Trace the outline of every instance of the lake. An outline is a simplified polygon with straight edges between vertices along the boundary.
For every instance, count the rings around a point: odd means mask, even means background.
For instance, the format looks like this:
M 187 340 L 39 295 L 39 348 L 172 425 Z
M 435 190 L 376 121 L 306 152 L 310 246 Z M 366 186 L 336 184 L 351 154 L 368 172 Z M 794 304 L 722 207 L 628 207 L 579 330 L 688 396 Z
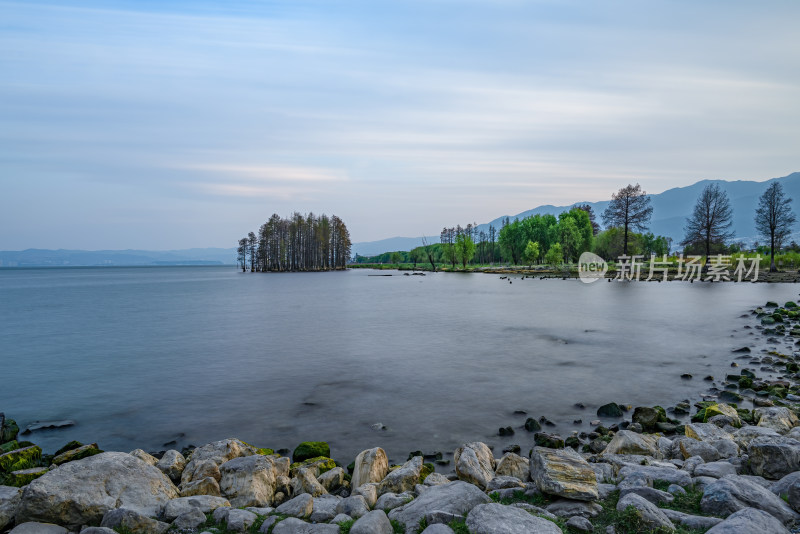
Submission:
M 587 430 L 598 406 L 608 402 L 670 406 L 685 398 L 696 400 L 709 385 L 703 376 L 725 377 L 737 347 L 753 343 L 752 331 L 742 328 L 754 320 L 740 316 L 769 300 L 796 300 L 799 288 L 791 284 L 618 283 L 528 279 L 501 280 L 499 275 L 442 273 L 408 277 L 396 271 L 352 270 L 348 272 L 244 274 L 231 267 L 144 267 L 120 268 L 0 269 L 0 409 L 23 427 L 34 420 L 75 419 L 75 427 L 35 432 L 28 437 L 50 453 L 71 439 L 98 443 L 104 450 L 163 450 L 235 436 L 257 446 L 292 449 L 303 440 L 329 441 L 333 457 L 347 463 L 362 449 L 381 445 L 397 463 L 413 450 L 450 452 L 463 442 L 481 440 L 498 448 L 516 442 L 527 452 L 533 436 L 520 428 L 527 416 L 514 414 L 515 409 L 550 419 L 564 436 L 574 427 Z M 497 437 L 500 426 L 516 428 L 515 436 Z M 694 375 L 693 380 L 681 380 L 682 372 Z

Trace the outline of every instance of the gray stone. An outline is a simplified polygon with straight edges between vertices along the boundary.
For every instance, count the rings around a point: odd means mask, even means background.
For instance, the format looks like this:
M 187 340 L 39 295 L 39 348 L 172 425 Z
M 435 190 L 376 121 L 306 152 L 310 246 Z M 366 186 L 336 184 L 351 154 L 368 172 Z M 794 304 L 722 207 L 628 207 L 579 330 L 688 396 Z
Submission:
M 755 508 L 765 511 L 778 519 L 785 524 L 795 520 L 799 517 L 783 500 L 767 489 L 743 477 L 735 475 L 727 475 L 706 487 L 701 502 L 701 509 L 706 513 L 720 517 L 725 517 L 745 508 Z
M 182 497 L 205 495 L 220 497 L 221 495 L 221 491 L 217 480 L 211 477 L 206 477 L 201 479 L 191 481 L 181 486 L 180 495 Z
M 594 518 L 602 512 L 602 506 L 594 502 L 578 501 L 567 499 L 557 499 L 546 506 L 544 510 L 558 517 L 567 517 L 578 516 L 588 518 Z
M 789 473 L 782 478 L 776 482 L 770 484 L 769 489 L 777 495 L 788 495 L 789 489 L 791 486 L 800 481 L 800 471 L 797 472 Z
M 317 479 L 314 474 L 312 469 L 299 468 L 295 472 L 295 477 L 292 479 L 291 484 L 293 494 L 298 494 L 305 493 L 315 497 L 328 493 L 325 488 Z
M 454 534 L 454 531 L 448 526 L 444 524 L 438 523 L 440 524 L 431 524 L 422 531 L 422 534 Z
M 674 501 L 674 497 L 672 494 L 650 487 L 645 486 L 643 487 L 634 487 L 622 489 L 620 492 L 620 498 L 630 493 L 634 493 L 644 498 L 654 504 L 670 503 Z
M 574 516 L 569 519 L 566 523 L 567 528 L 575 531 L 584 532 L 591 532 L 595 529 L 592 524 L 588 519 L 578 516 Z
M 69 534 L 69 531 L 65 528 L 51 523 L 29 522 L 25 522 L 18 525 L 8 533 L 11 534 Z
M 595 473 L 596 479 L 598 483 L 602 483 L 615 482 L 616 480 L 614 469 L 612 465 L 607 463 L 591 463 L 590 466 Z
M 180 515 L 196 509 L 205 514 L 213 511 L 219 508 L 232 506 L 228 500 L 221 497 L 205 496 L 191 496 L 178 498 L 169 501 L 164 508 L 163 515 L 166 521 L 171 522 Z
M 717 450 L 721 459 L 730 459 L 738 457 L 741 451 L 738 445 L 731 439 L 719 439 L 711 442 L 712 446 Z
M 628 430 L 620 430 L 612 439 L 603 451 L 604 456 L 619 454 L 634 454 L 645 455 L 659 458 L 662 457 L 658 444 L 658 437 L 656 436 L 639 434 Z
M 514 502 L 510 506 L 522 509 L 530 513 L 543 517 L 548 518 L 554 521 L 557 519 L 557 516 L 546 510 L 528 503 L 522 502 Z
M 313 524 L 307 523 L 299 519 L 290 517 L 276 524 L 273 529 L 272 534 L 339 534 L 340 530 L 339 526 L 335 524 Z
M 697 467 L 698 466 L 705 463 L 705 460 L 699 456 L 694 456 L 687 458 L 684 462 L 682 469 L 687 472 L 694 477 L 694 472 Z
M 751 470 L 754 474 L 771 479 L 779 479 L 792 472 L 800 470 L 800 441 L 785 437 L 759 437 L 752 440 L 748 449 Z
M 722 519 L 713 517 L 700 516 L 696 516 L 677 511 L 664 508 L 662 511 L 674 524 L 680 524 L 690 529 L 701 530 L 706 530 L 722 522 Z
M 182 473 L 186 465 L 186 460 L 180 452 L 175 450 L 167 450 L 155 466 L 158 468 L 175 483 L 180 483 Z
M 339 467 L 336 467 L 316 477 L 318 481 L 328 493 L 341 487 L 344 480 L 345 473 L 343 468 Z
M 597 483 L 595 473 L 583 457 L 571 449 L 556 450 L 536 446 L 532 452 L 530 466 L 531 478 L 542 492 L 576 500 L 598 500 Z
M 422 495 L 403 507 L 392 510 L 389 514 L 389 518 L 396 520 L 405 525 L 406 530 L 415 529 L 428 512 L 436 510 L 462 515 L 468 512 L 477 505 L 490 502 L 490 498 L 476 486 L 462 481 L 457 481 L 447 484 L 434 486 Z
M 441 510 L 434 510 L 426 513 L 425 518 L 427 524 L 448 524 L 453 521 L 462 521 L 465 517 L 462 515 L 458 515 L 450 512 L 446 512 Z
M 617 487 L 615 484 L 611 484 L 599 483 L 598 486 L 598 494 L 600 500 L 604 500 L 610 496 L 610 494 L 616 491 Z
M 110 528 L 124 527 L 136 534 L 146 534 L 155 533 L 162 534 L 169 528 L 169 524 L 160 522 L 155 519 L 145 516 L 133 510 L 129 510 L 122 508 L 116 508 L 105 513 L 99 526 Z M 205 516 L 203 516 L 203 523 L 205 520 Z
M 764 407 L 754 409 L 756 419 L 758 420 L 757 426 L 762 427 L 771 428 L 775 430 L 780 434 L 785 434 L 798 424 L 798 419 L 792 411 L 785 407 Z
M 679 446 L 684 459 L 686 459 L 697 456 L 703 459 L 704 462 L 713 462 L 719 460 L 720 456 L 719 452 L 714 445 L 710 442 L 689 439 L 685 440 L 681 440 Z
M 377 494 L 381 495 L 388 492 L 397 493 L 402 493 L 406 491 L 412 491 L 419 480 L 423 462 L 422 456 L 416 456 L 398 468 L 386 475 L 377 487 Z
M 364 515 L 353 524 L 350 530 L 350 534 L 393 534 L 393 528 L 388 517 L 383 510 L 374 510 Z
M 141 449 L 137 449 L 130 452 L 131 455 L 138 458 L 148 464 L 154 466 L 158 463 L 158 459 Z
M 525 458 L 514 453 L 507 453 L 496 463 L 495 477 L 511 476 L 519 479 L 523 482 L 530 480 L 530 472 L 529 459 Z
M 694 476 L 704 476 L 716 478 L 721 478 L 727 475 L 736 475 L 737 471 L 734 465 L 729 462 L 723 461 L 718 461 L 702 464 L 697 466 L 694 471 Z
M 99 523 L 105 513 L 114 508 L 123 507 L 148 516 L 157 516 L 167 501 L 178 496 L 177 490 L 170 480 L 158 469 L 127 453 L 107 452 L 64 464 L 36 479 L 25 487 L 15 517 L 17 525 L 29 521 L 53 522 L 75 530 L 84 524 Z
M 706 532 L 706 534 L 742 534 L 747 533 L 770 534 L 789 534 L 790 531 L 783 526 L 780 521 L 764 511 L 752 508 L 745 508 L 730 515 L 729 517 Z
M 695 477 L 691 480 L 695 488 L 700 491 L 704 491 L 706 487 L 716 482 L 718 479 L 711 477 L 707 477 L 704 476 L 700 477 Z
M 348 521 L 352 520 L 353 518 L 346 514 L 337 514 L 331 521 L 331 523 L 335 524 L 339 524 Z
M 237 439 L 225 439 L 202 446 L 194 449 L 182 474 L 181 481 L 182 484 L 193 481 L 197 471 L 201 463 L 205 461 L 212 461 L 218 466 L 230 460 L 241 457 L 253 455 L 257 453 L 256 449 Z M 199 474 L 203 478 L 209 476 L 205 471 L 208 468 L 204 467 L 204 471 Z
M 466 525 L 471 534 L 561 534 L 561 529 L 549 520 L 534 516 L 525 511 L 518 508 L 503 505 L 496 503 L 476 505 L 467 516 Z
M 112 529 L 105 527 L 88 527 L 80 531 L 80 534 L 117 534 L 117 532 Z
M 314 501 L 311 495 L 307 493 L 303 493 L 293 498 L 278 506 L 275 511 L 279 514 L 300 518 L 307 518 L 312 514 Z
M 426 486 L 433 486 L 445 484 L 451 482 L 447 477 L 439 473 L 434 472 L 428 475 L 425 479 L 423 483 Z
M 633 466 L 629 465 L 622 468 L 619 474 L 620 478 L 624 479 L 632 475 L 642 476 L 651 480 L 662 480 L 669 483 L 679 485 L 685 487 L 692 484 L 691 476 L 685 471 L 672 468 L 653 466 Z
M 752 440 L 758 437 L 777 437 L 781 435 L 775 430 L 771 428 L 748 425 L 736 430 L 733 434 L 734 441 L 743 449 L 749 448 L 749 445 Z
M 342 498 L 330 495 L 326 495 L 313 498 L 313 504 L 311 516 L 308 518 L 312 522 L 318 522 L 329 521 L 338 515 L 336 510 L 340 499 Z
M 367 483 L 353 489 L 350 496 L 360 495 L 364 497 L 368 506 L 372 509 L 375 505 L 377 500 L 377 484 L 373 483 Z
M 525 488 L 525 484 L 518 477 L 510 476 L 497 476 L 491 480 L 486 488 L 487 493 L 501 489 L 510 489 L 508 488 L 518 489 Z
M 187 529 L 195 529 L 206 522 L 206 516 L 198 510 L 193 510 L 180 515 L 173 521 L 171 526 L 178 530 Z M 140 533 L 145 534 L 149 531 L 145 530 Z
M 354 464 L 354 469 L 351 480 L 351 488 L 357 488 L 366 483 L 379 483 L 387 476 L 389 467 L 387 455 L 382 448 L 379 447 L 363 451 L 357 455 Z
M 642 497 L 635 494 L 631 493 L 619 499 L 617 506 L 617 512 L 623 512 L 627 507 L 631 506 L 638 511 L 644 524 L 654 529 L 664 528 L 671 531 L 675 530 L 674 526 L 670 520 L 663 511 Z
M 667 489 L 667 492 L 673 495 L 684 495 L 688 492 L 682 487 L 676 484 L 670 484 Z
M 378 498 L 374 508 L 381 510 L 389 511 L 400 506 L 402 506 L 413 500 L 413 495 L 406 493 L 399 494 L 391 493 L 385 493 Z
M 269 506 L 272 502 L 275 491 L 277 475 L 274 462 L 271 457 L 259 455 L 252 455 L 234 458 L 220 465 L 220 471 L 221 475 L 220 486 L 221 493 L 231 502 L 231 507 L 264 506 Z
M 246 510 L 232 509 L 228 513 L 226 519 L 226 525 L 228 530 L 236 532 L 245 532 L 254 524 L 257 519 L 257 515 L 254 513 Z
M 336 512 L 346 514 L 355 519 L 359 518 L 369 512 L 369 508 L 363 496 L 359 495 L 354 495 L 341 500 L 337 505 Z
M 258 515 L 265 516 L 270 514 L 274 512 L 274 508 L 270 507 L 246 507 L 245 510 L 249 511 Z
M 17 507 L 21 500 L 21 496 L 22 492 L 19 488 L 7 486 L 0 486 L 0 532 L 13 522 Z
M 733 436 L 729 433 L 710 423 L 693 423 L 685 425 L 685 435 L 696 440 L 712 442 L 721 439 L 728 439 L 732 440 Z
M 483 442 L 470 442 L 456 449 L 454 456 L 455 471 L 459 479 L 477 485 L 484 490 L 493 477 L 496 466 L 495 460 L 490 449 Z

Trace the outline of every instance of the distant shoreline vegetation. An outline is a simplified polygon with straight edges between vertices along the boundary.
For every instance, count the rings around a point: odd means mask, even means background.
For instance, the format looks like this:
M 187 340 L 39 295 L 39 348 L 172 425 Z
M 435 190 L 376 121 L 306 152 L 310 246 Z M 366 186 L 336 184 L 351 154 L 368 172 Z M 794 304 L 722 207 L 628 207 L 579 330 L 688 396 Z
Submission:
M 320 216 L 309 213 L 305 215 L 295 212 L 291 217 L 285 219 L 274 213 L 259 229 L 258 234 L 252 232 L 238 241 L 237 256 L 237 264 L 243 271 L 258 272 L 316 271 L 340 270 L 346 269 L 351 251 L 350 235 L 344 222 L 335 215 L 329 217 L 324 214 Z

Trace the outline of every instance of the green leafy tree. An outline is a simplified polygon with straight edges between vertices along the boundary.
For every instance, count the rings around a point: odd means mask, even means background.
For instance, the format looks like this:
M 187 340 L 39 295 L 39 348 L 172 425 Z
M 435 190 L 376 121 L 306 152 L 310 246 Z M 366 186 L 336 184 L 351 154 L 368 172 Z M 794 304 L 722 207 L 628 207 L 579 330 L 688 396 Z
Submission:
M 462 268 L 465 269 L 467 263 L 474 257 L 476 246 L 471 237 L 465 233 L 461 233 L 456 237 L 455 248 L 456 255 L 458 259 L 462 264 Z
M 516 219 L 514 222 L 507 223 L 501 228 L 498 241 L 500 245 L 508 254 L 513 264 L 519 264 L 526 245 L 528 240 L 523 223 Z
M 564 261 L 562 247 L 560 243 L 556 243 L 552 245 L 545 255 L 545 263 L 553 265 L 561 265 Z
M 397 265 L 403 262 L 403 255 L 399 252 L 392 252 L 390 256 L 390 262 L 393 264 Z
M 533 263 L 537 262 L 540 254 L 540 247 L 538 242 L 528 241 L 527 245 L 524 252 L 524 259 L 531 267 Z
M 423 262 L 426 258 L 426 253 L 424 247 L 417 247 L 412 249 L 409 254 L 411 263 L 413 264 L 415 270 L 418 262 Z
M 612 195 L 612 199 L 602 216 L 606 226 L 623 228 L 623 254 L 628 255 L 629 233 L 636 230 L 645 231 L 654 210 L 650 204 L 650 198 L 641 188 L 638 183 L 634 186 L 630 184 Z
M 781 184 L 774 181 L 765 191 L 760 198 L 755 217 L 756 230 L 765 239 L 769 239 L 770 245 L 770 272 L 776 272 L 775 257 L 775 249 L 780 249 L 784 241 L 789 235 L 796 221 L 796 217 L 791 208 L 792 199 L 785 196 Z

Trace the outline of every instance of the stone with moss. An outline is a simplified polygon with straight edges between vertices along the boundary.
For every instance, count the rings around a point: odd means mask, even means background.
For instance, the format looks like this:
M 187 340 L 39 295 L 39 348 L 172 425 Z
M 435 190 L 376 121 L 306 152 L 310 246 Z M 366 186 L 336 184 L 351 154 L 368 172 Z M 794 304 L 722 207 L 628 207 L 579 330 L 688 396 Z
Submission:
M 24 486 L 43 475 L 47 473 L 49 469 L 46 467 L 32 467 L 32 468 L 13 471 L 5 475 L 4 483 L 11 486 L 18 487 Z
M 11 419 L 4 419 L 2 425 L 0 429 L 0 443 L 6 443 L 15 440 L 20 430 L 15 420 Z
M 53 456 L 58 456 L 65 452 L 76 449 L 83 446 L 84 444 L 78 441 L 74 440 L 69 442 L 55 452 Z
M 599 407 L 597 410 L 597 415 L 601 417 L 622 417 L 623 412 L 620 406 L 616 403 L 612 402 Z
M 36 466 L 38 461 L 41 459 L 42 449 L 36 445 L 22 448 L 0 455 L 0 471 L 10 472 L 18 470 L 25 469 Z
M 420 474 L 419 484 L 423 484 L 425 479 L 432 473 L 435 471 L 435 467 L 433 463 L 423 463 Z
M 713 417 L 719 415 L 729 416 L 733 422 L 733 426 L 737 428 L 741 427 L 741 420 L 736 408 L 726 404 L 715 404 L 705 409 L 704 418 L 703 422 L 706 422 Z
M 65 451 L 57 455 L 53 458 L 52 463 L 56 465 L 60 465 L 68 462 L 77 460 L 98 454 L 102 452 L 96 443 L 84 445 L 77 448 Z
M 327 457 L 321 456 L 319 457 L 311 458 L 300 462 L 296 462 L 290 465 L 290 472 L 292 473 L 301 468 L 310 469 L 313 474 L 316 477 L 336 467 L 336 464 L 334 460 Z
M 6 453 L 15 450 L 19 449 L 20 447 L 19 443 L 15 440 L 14 440 L 7 443 L 0 445 L 0 454 Z
M 292 453 L 292 462 L 301 462 L 305 460 L 320 457 L 330 457 L 330 448 L 328 443 L 320 441 L 301 442 Z

